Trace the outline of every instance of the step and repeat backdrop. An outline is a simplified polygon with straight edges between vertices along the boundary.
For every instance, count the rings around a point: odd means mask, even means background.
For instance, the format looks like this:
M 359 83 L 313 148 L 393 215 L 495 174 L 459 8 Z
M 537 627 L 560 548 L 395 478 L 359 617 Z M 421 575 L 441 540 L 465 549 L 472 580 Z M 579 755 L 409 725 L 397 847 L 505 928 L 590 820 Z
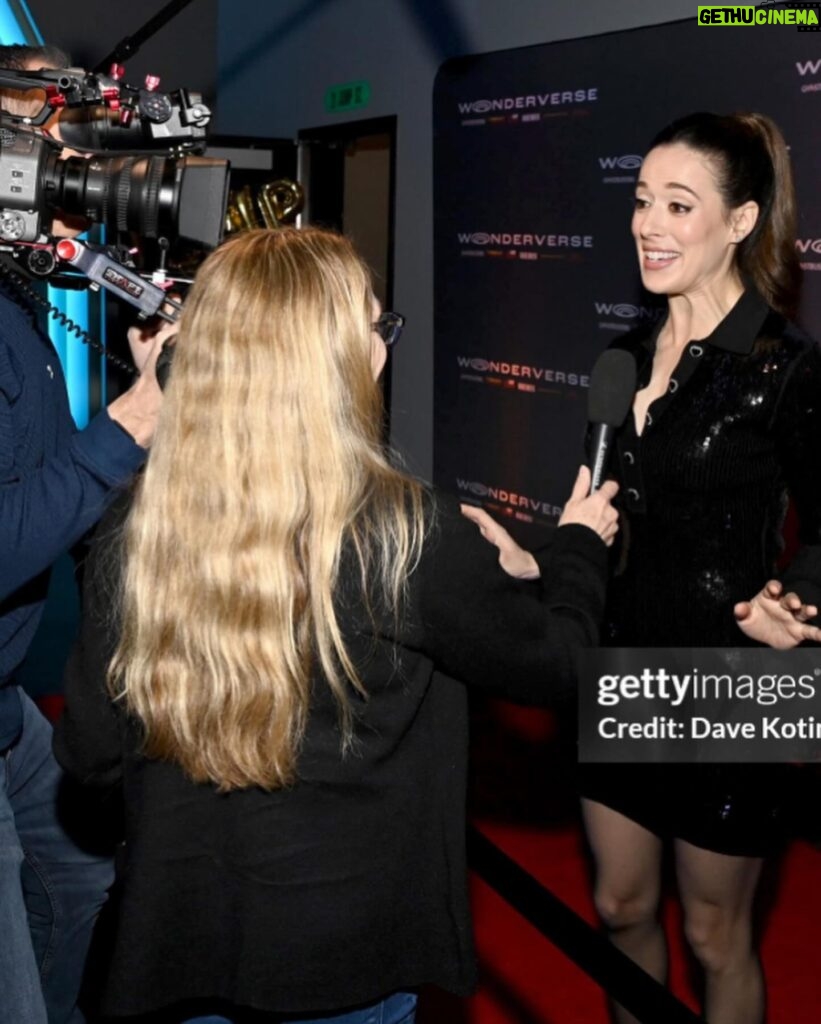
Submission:
M 498 515 L 525 542 L 538 540 L 539 528 L 555 522 L 581 460 L 589 376 L 595 358 L 617 334 L 661 313 L 657 301 L 642 291 L 630 226 L 636 174 L 650 138 L 670 120 L 696 110 L 762 112 L 777 120 L 791 149 L 799 197 L 799 250 L 805 275 L 801 324 L 821 339 L 821 35 L 785 26 L 757 26 L 752 29 L 699 27 L 692 21 L 447 61 L 438 72 L 434 94 L 435 307 L 435 425 L 434 478 L 437 485 Z

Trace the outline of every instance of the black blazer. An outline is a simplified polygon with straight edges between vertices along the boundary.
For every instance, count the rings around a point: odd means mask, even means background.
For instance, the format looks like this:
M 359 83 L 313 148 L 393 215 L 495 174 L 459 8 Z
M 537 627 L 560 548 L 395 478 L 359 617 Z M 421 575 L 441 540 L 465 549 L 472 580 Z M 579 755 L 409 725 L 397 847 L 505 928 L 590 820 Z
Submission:
M 122 505 L 103 524 L 86 576 L 84 621 L 66 673 L 67 712 L 56 729 L 55 751 L 65 769 L 85 782 L 121 787 L 125 802 L 126 854 L 120 874 L 120 906 L 104 1008 L 109 1014 L 135 1015 L 201 996 L 268 1011 L 331 1011 L 432 982 L 461 994 L 473 988 L 475 973 L 466 887 L 464 831 L 467 724 L 465 688 L 434 673 L 436 669 L 523 702 L 547 704 L 572 688 L 572 651 L 596 642 L 605 589 L 606 548 L 595 533 L 578 525 L 558 528 L 549 547 L 538 554 L 543 580 L 524 584 L 509 577 L 498 566 L 497 553 L 460 514 L 454 501 L 439 499 L 435 526 L 427 539 L 420 565 L 409 580 L 409 600 L 398 636 L 388 614 L 375 635 L 360 602 L 342 601 L 344 631 L 369 695 L 367 702 L 356 697 L 356 751 L 341 757 L 336 705 L 324 680 L 318 679 L 296 785 L 271 794 L 254 789 L 220 795 L 211 785 L 195 785 L 173 764 L 148 761 L 139 754 L 139 730 L 105 694 L 103 677 L 117 636 L 110 605 L 119 570 L 108 539 L 124 513 Z

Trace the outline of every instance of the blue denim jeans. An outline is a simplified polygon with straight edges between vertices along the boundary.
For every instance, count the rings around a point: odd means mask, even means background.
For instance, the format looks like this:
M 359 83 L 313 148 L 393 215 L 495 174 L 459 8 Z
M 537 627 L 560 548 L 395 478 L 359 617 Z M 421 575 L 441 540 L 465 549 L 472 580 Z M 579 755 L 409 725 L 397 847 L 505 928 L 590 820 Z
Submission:
M 21 738 L 0 760 L 0 1023 L 8 1024 L 82 1024 L 84 1019 L 76 1004 L 93 925 L 114 876 L 111 860 L 80 848 L 70 821 L 62 821 L 59 797 L 64 777 L 51 752 L 52 728 L 29 698 L 21 692 L 24 716 Z
M 277 1024 L 414 1024 L 417 999 L 416 995 L 410 993 L 398 992 L 371 1006 L 332 1016 L 324 1016 L 309 1020 L 302 1018 L 292 1022 L 275 1017 Z M 186 1019 L 182 1024 L 235 1024 L 230 1018 L 210 1015 Z M 260 1016 L 253 1019 L 261 1022 L 264 1018 Z M 241 1024 L 241 1019 L 235 1023 Z

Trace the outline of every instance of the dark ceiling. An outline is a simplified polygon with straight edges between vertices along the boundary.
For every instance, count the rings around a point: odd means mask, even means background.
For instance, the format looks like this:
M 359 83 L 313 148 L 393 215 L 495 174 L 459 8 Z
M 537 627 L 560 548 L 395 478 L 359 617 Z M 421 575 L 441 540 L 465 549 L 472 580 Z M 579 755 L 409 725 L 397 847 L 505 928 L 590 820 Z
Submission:
M 138 85 L 148 73 L 160 75 L 164 90 L 183 86 L 200 91 L 213 104 L 216 92 L 217 0 L 194 0 L 143 46 L 139 53 L 126 63 L 126 81 Z M 166 6 L 165 0 L 130 0 L 118 3 L 112 0 L 28 0 L 29 9 L 45 40 L 69 51 L 76 66 L 92 67 L 112 50 L 125 36 L 133 36 L 148 21 Z

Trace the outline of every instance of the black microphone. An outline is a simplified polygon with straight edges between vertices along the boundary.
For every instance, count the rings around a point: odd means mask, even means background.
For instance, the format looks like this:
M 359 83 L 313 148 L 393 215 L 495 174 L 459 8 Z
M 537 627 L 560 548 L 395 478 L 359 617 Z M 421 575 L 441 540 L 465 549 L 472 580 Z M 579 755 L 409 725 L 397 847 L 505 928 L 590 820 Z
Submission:
M 631 407 L 636 387 L 636 365 L 634 357 L 624 349 L 608 349 L 597 359 L 591 374 L 588 398 L 588 420 L 591 427 L 591 493 L 599 489 L 604 481 L 607 464 L 616 432 L 622 425 Z

